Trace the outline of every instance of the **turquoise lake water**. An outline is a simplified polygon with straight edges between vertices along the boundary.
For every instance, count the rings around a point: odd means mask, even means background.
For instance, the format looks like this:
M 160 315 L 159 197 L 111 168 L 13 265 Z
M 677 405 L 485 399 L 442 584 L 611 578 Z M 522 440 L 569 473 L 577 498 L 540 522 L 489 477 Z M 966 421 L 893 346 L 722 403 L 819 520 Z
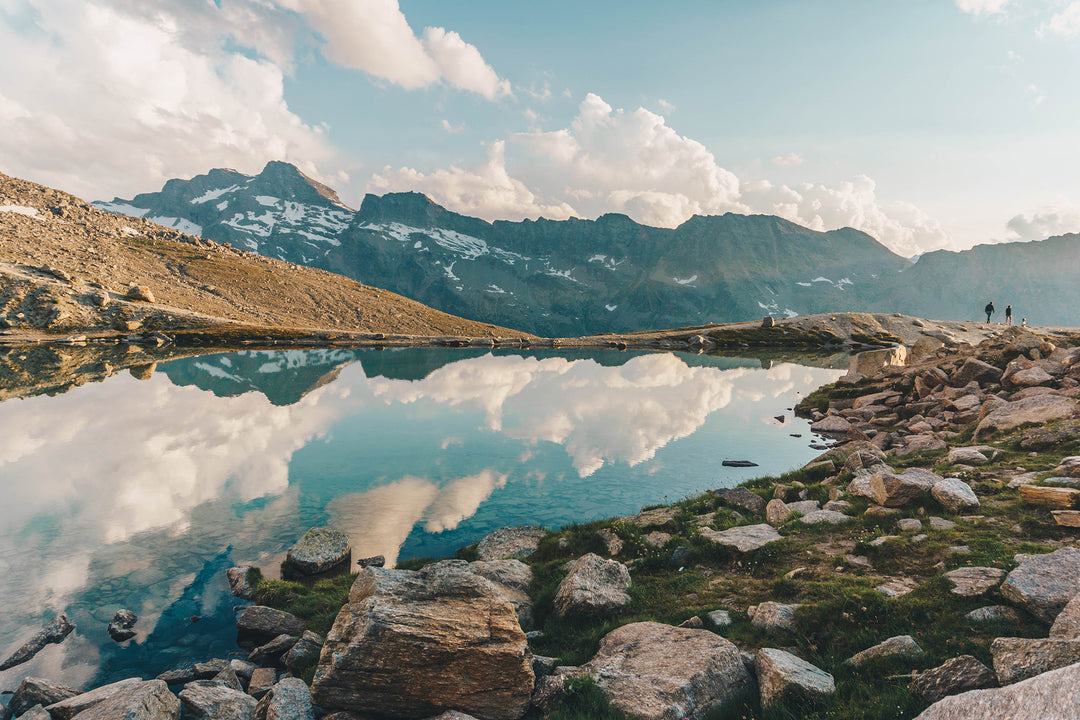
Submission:
M 54 396 L 0 402 L 0 567 L 0 656 L 6 657 L 61 610 L 79 628 L 60 645 L 49 645 L 32 661 L 0 674 L 0 689 L 12 689 L 28 674 L 79 686 L 132 675 L 153 676 L 180 663 L 235 654 L 235 599 L 227 591 L 225 568 L 249 562 L 273 571 L 286 549 L 311 526 L 330 525 L 350 534 L 354 558 L 382 554 L 390 565 L 398 558 L 449 555 L 501 526 L 529 524 L 550 527 L 634 513 L 646 506 L 798 467 L 816 455 L 807 424 L 789 411 L 803 394 L 837 378 L 844 370 L 785 362 L 679 354 L 598 352 L 532 354 L 423 349 L 244 352 L 206 356 L 162 363 L 148 380 L 125 373 Z M 121 647 L 109 639 L 105 626 L 121 606 L 136 611 L 138 636 Z M 758 468 L 722 468 L 722 460 L 751 460 Z

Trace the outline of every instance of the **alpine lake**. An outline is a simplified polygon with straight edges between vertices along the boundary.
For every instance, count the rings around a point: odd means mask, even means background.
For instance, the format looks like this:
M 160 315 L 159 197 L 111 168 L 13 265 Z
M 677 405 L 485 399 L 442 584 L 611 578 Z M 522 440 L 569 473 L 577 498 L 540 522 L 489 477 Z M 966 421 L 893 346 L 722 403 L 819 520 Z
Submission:
M 388 568 L 400 559 L 448 556 L 503 526 L 536 525 L 550 528 L 637 513 L 643 508 L 799 467 L 820 453 L 805 421 L 791 411 L 800 398 L 847 371 L 848 355 L 723 356 L 605 350 L 524 352 L 441 349 L 252 350 L 194 356 L 86 379 L 73 376 L 44 390 L 33 377 L 5 378 L 0 413 L 0 656 L 6 657 L 62 611 L 78 628 L 60 644 L 47 646 L 34 659 L 0 674 L 0 689 L 11 689 L 29 674 L 83 687 L 136 675 L 149 677 L 192 660 L 237 656 L 234 607 L 245 603 L 230 595 L 224 571 L 237 564 L 254 564 L 273 577 L 287 549 L 311 527 L 326 525 L 349 533 L 354 559 L 383 554 Z M 122 645 L 110 640 L 105 627 L 120 607 L 137 613 L 136 636 Z M 16 348 L 0 351 L 8 369 L 28 354 Z M 756 462 L 755 467 L 725 467 L 724 460 Z

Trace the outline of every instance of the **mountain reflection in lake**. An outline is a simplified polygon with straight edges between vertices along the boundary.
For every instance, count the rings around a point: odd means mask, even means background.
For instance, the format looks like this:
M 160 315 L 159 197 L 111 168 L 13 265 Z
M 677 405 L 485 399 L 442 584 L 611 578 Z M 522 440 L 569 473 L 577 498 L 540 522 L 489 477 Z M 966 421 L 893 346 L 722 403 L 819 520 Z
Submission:
M 0 402 L 0 474 L 5 499 L 0 509 L 0 558 L 6 571 L 0 590 L 0 654 L 6 656 L 57 612 L 66 611 L 79 629 L 60 646 L 49 646 L 33 661 L 0 674 L 2 688 L 34 673 L 75 685 L 133 674 L 155 674 L 184 660 L 224 656 L 234 650 L 233 599 L 226 590 L 224 569 L 243 562 L 269 565 L 310 526 L 328 524 L 349 532 L 356 557 L 383 554 L 390 565 L 400 557 L 444 556 L 503 525 L 539 524 L 550 527 L 637 512 L 642 505 L 673 500 L 756 476 L 781 473 L 813 458 L 807 425 L 787 411 L 804 394 L 842 374 L 841 370 L 727 358 L 665 354 L 487 354 L 417 349 L 244 352 L 190 358 L 163 364 L 148 381 L 122 374 L 54 397 L 33 397 Z M 120 606 L 137 612 L 139 636 L 123 647 L 109 641 L 104 626 Z M 761 467 L 743 469 L 720 467 L 722 459 L 753 460 Z

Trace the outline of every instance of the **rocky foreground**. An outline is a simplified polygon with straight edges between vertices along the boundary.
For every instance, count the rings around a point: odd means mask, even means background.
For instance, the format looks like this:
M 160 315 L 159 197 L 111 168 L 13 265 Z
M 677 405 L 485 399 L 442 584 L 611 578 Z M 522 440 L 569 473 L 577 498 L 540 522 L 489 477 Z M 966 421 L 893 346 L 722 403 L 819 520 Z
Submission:
M 946 337 L 855 357 L 850 374 L 806 399 L 800 407 L 832 447 L 801 470 L 616 519 L 551 532 L 533 528 L 504 529 L 461 551 L 455 560 L 409 562 L 394 570 L 366 557 L 358 574 L 314 585 L 268 580 L 243 567 L 228 573 L 235 595 L 255 602 L 238 613 L 238 635 L 248 657 L 210 660 L 148 680 L 138 678 L 87 691 L 27 677 L 8 703 L 10 715 L 31 720 L 225 718 L 418 718 L 508 720 L 524 717 L 637 717 L 659 720 L 766 717 L 1064 720 L 1080 714 L 1080 353 L 1073 343 L 1013 327 L 976 345 Z M 351 561 L 353 550 L 345 539 L 323 530 L 310 532 L 291 553 L 295 567 L 325 568 Z M 334 611 L 324 618 L 310 610 L 320 592 Z

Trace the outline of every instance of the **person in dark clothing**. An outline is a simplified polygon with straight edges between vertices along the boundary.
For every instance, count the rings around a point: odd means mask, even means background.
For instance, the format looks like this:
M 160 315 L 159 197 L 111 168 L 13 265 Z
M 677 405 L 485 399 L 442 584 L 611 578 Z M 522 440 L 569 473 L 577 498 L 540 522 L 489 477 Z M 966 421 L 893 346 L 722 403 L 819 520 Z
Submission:
M 987 317 L 987 323 L 991 323 L 991 316 L 995 311 L 995 309 L 992 300 L 985 306 L 984 311 Z
M 1012 308 L 1011 304 L 1006 306 L 1005 313 L 1005 325 L 1012 325 Z

